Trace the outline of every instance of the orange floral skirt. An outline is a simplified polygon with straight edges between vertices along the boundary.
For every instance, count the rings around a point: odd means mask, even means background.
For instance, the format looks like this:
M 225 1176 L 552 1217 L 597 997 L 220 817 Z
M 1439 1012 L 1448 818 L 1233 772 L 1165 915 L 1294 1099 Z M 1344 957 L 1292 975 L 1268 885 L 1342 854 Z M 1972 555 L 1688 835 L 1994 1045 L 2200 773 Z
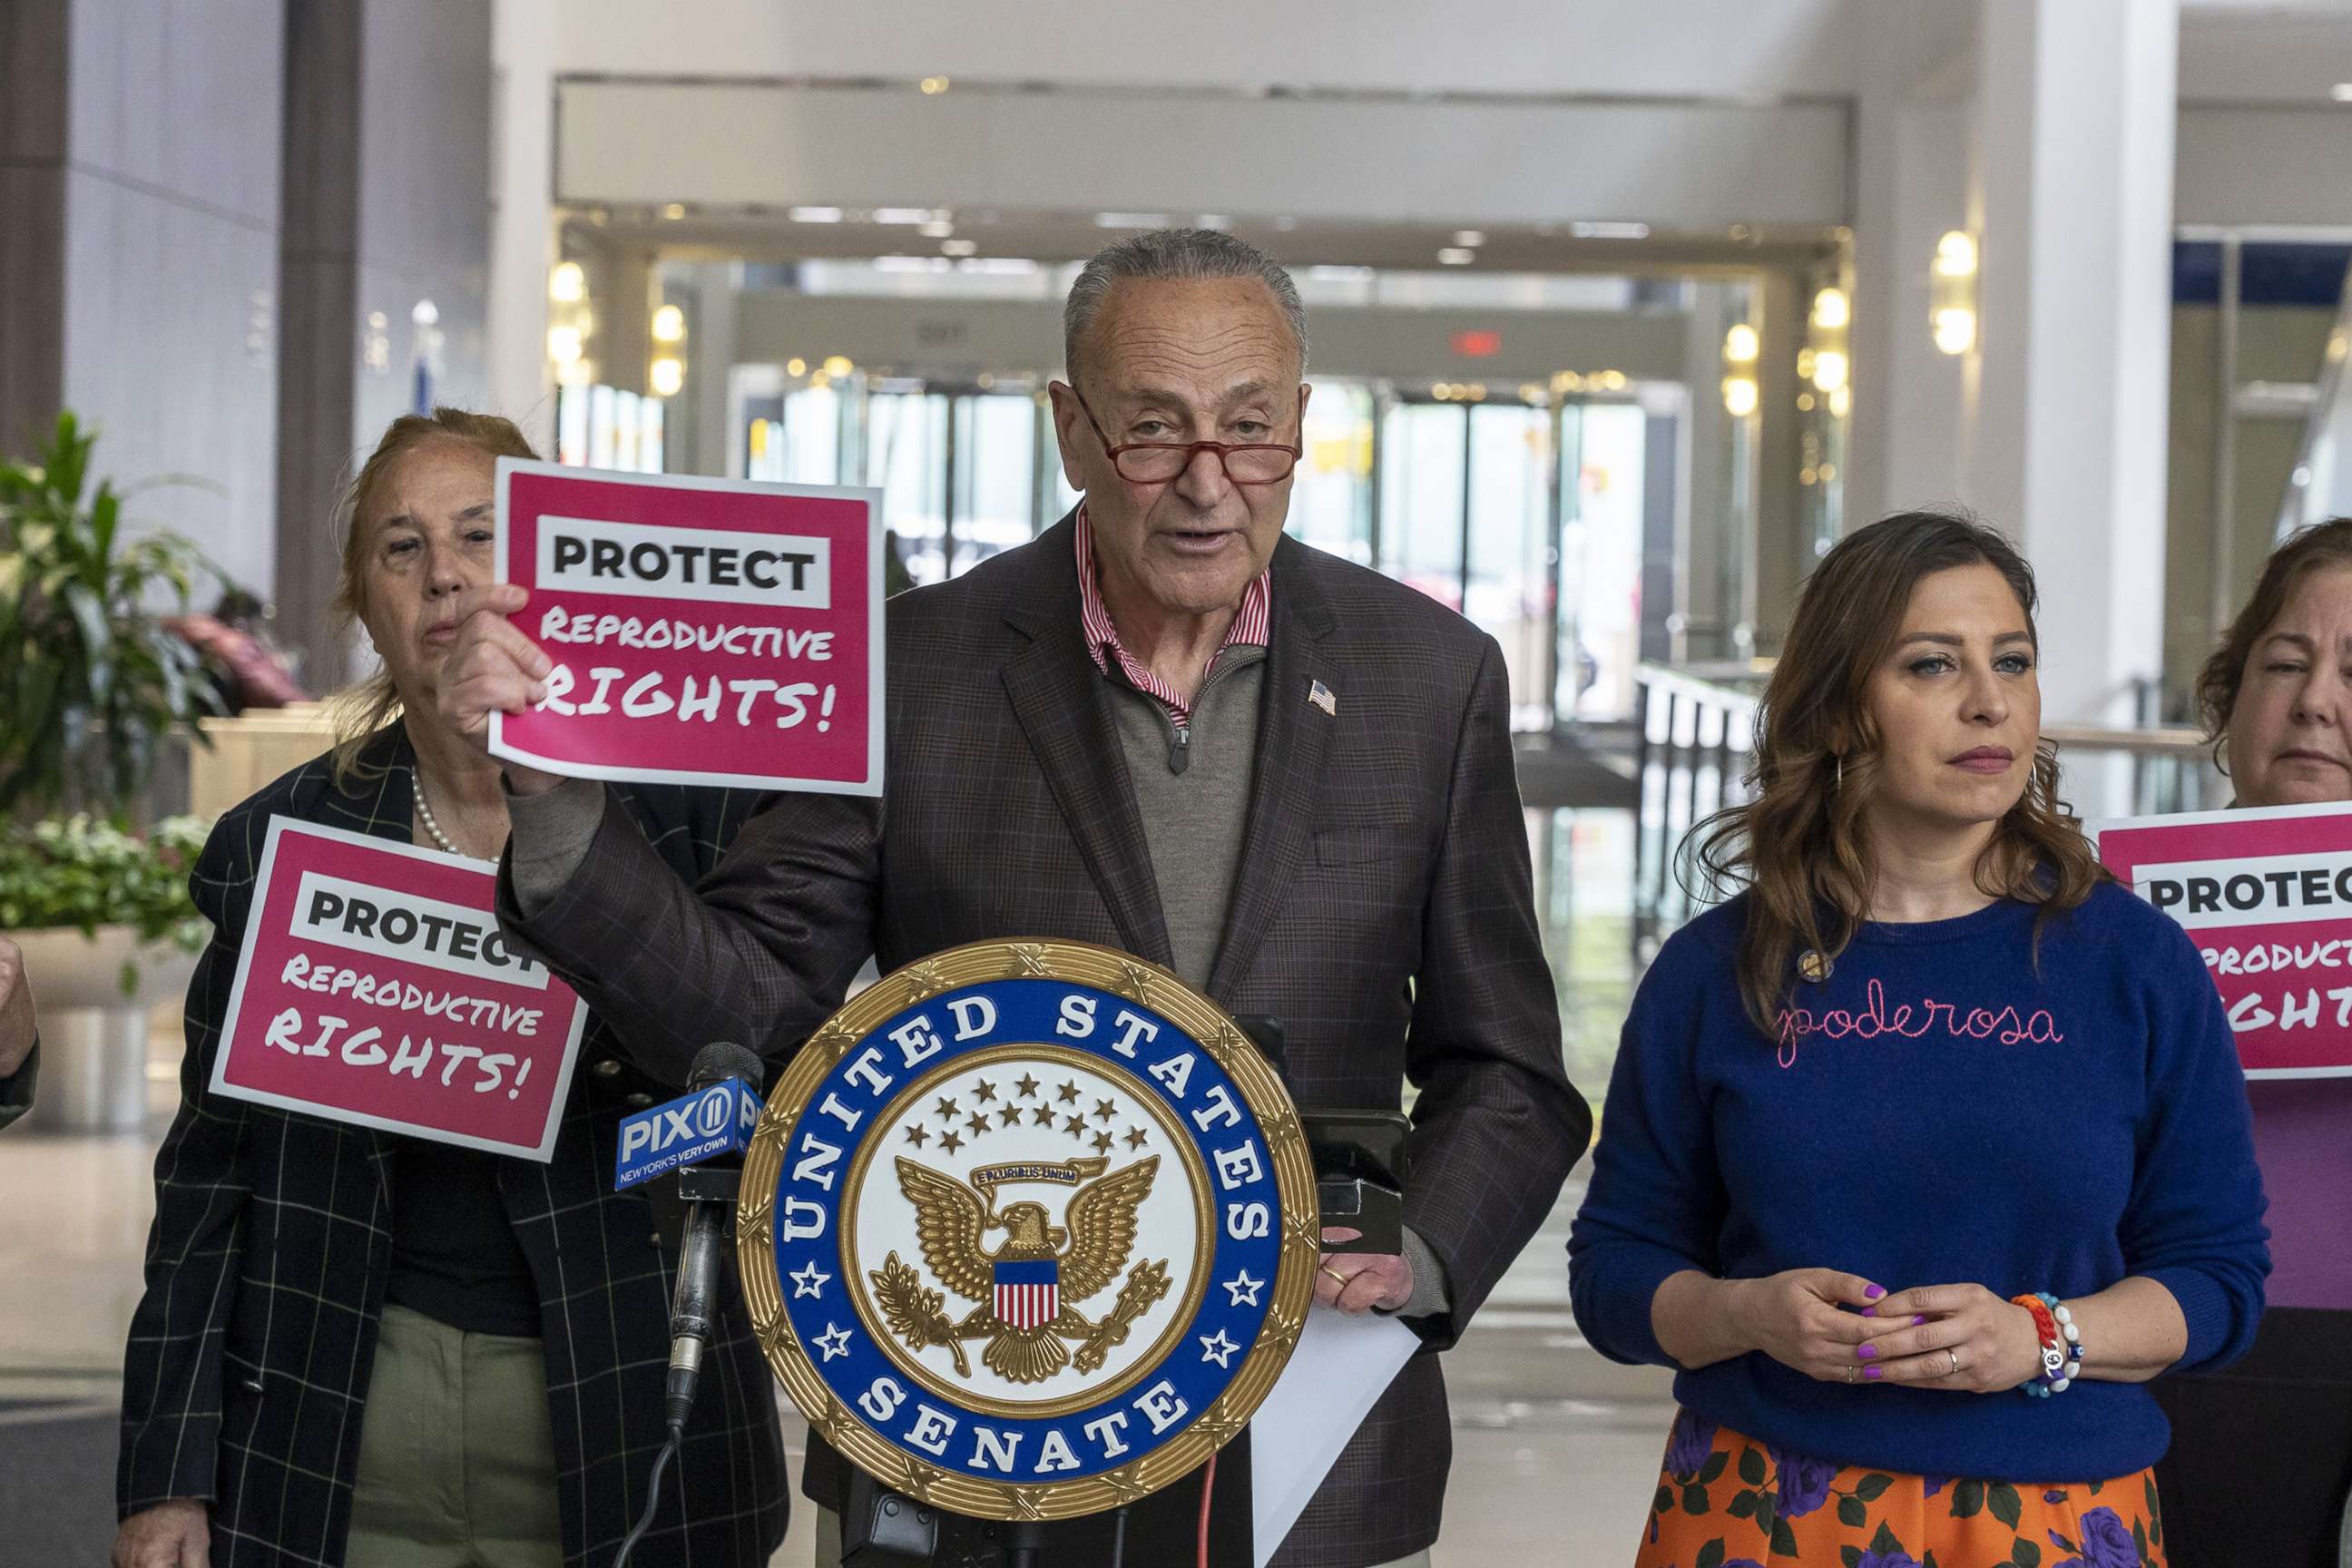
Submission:
M 2036 1485 L 1895 1473 L 1838 1465 L 1773 1447 L 1684 1410 L 1677 1414 L 1635 1568 L 2164 1568 L 2163 1537 L 2152 1470 L 2102 1481 Z

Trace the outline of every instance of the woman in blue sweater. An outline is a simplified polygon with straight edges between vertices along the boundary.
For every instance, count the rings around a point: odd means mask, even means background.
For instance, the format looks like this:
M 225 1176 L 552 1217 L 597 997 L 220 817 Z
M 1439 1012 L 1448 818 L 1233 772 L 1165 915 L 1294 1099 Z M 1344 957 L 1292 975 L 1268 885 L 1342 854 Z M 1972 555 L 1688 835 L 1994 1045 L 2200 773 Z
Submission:
M 1668 941 L 1637 993 L 1611 1085 L 1591 1185 L 1570 1242 L 1573 1306 L 1588 1341 L 1612 1359 L 1675 1366 L 1678 1414 L 1637 1568 L 1763 1563 L 2124 1568 L 2164 1560 L 2150 1468 L 2168 1441 L 2147 1380 L 2239 1355 L 2255 1331 L 2268 1263 L 2242 1080 L 2226 1017 L 2196 951 L 2175 923 L 2106 879 L 2058 798 L 2055 754 L 2041 745 L 2032 570 L 1999 533 L 1959 518 L 1915 512 L 1864 528 L 1828 553 L 1807 585 L 1762 707 L 1751 799 L 1705 826 L 1697 858 L 1717 882 L 1746 889 Z

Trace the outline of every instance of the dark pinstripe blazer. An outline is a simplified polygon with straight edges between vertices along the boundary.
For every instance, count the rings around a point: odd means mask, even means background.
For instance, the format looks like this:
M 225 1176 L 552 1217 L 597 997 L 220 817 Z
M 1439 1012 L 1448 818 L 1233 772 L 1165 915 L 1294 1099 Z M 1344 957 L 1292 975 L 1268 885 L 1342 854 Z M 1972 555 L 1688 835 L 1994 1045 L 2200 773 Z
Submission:
M 278 816 L 408 842 L 413 752 L 397 724 L 372 742 L 363 760 L 386 771 L 348 792 L 336 788 L 323 756 L 283 777 L 220 819 L 191 879 L 195 901 L 216 929 L 189 988 L 182 1104 L 156 1162 L 158 1208 L 127 1352 L 118 1502 L 125 1514 L 173 1497 L 210 1500 L 214 1568 L 276 1568 L 342 1563 L 369 1374 L 390 1262 L 392 1138 L 370 1130 L 212 1096 L 208 1089 L 269 818 Z M 604 1017 L 591 1018 L 551 1163 L 501 1162 L 504 1205 L 540 1288 L 566 1564 L 609 1564 L 639 1509 L 660 1442 L 673 1257 L 663 1254 L 643 1192 L 611 1192 L 618 1121 L 645 1096 L 674 1094 L 675 1077 L 642 1074 Z M 784 1533 L 789 1499 L 771 1380 L 739 1300 L 731 1299 L 685 1443 L 685 1459 L 666 1479 L 660 1518 L 633 1559 L 637 1563 L 761 1568 Z M 615 792 L 642 850 L 673 879 L 707 872 L 753 801 L 740 793 L 630 788 Z
M 1494 640 L 1422 595 L 1286 538 L 1273 555 L 1273 615 L 1257 758 L 1240 863 L 1209 991 L 1230 1012 L 1284 1019 L 1293 1092 L 1307 1106 L 1396 1109 L 1406 1079 L 1418 1087 L 1406 1219 L 1444 1263 L 1453 1310 L 1423 1328 L 1432 1345 L 1448 1345 L 1547 1213 L 1590 1133 L 1590 1110 L 1564 1077 L 1555 994 L 1532 908 L 1528 850 L 1510 749 L 1505 668 Z M 1103 942 L 1167 964 L 1170 945 L 1147 843 L 1097 672 L 1082 643 L 1072 523 L 950 583 L 901 595 L 888 605 L 887 795 L 879 802 L 810 794 L 770 801 L 698 890 L 657 861 L 628 818 L 610 811 L 582 869 L 535 918 L 522 919 L 507 886 L 501 913 L 641 1049 L 678 1065 L 707 1037 L 761 1038 L 783 1055 L 827 1016 L 869 952 L 887 970 L 964 941 L 1027 935 Z M 1420 1356 L 1400 1375 L 1310 1505 L 1278 1562 L 1350 1568 L 1410 1554 L 1437 1536 L 1451 1441 L 1437 1359 Z M 831 1456 L 812 1453 L 808 1495 L 832 1500 Z M 1317 680 L 1336 695 L 1335 717 L 1307 700 Z

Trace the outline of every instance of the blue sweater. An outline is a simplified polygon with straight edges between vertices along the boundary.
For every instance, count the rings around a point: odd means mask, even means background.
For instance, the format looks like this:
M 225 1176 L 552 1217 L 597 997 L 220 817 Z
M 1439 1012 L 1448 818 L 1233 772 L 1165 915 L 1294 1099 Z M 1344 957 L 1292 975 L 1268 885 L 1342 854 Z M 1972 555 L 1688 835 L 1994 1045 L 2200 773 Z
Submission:
M 1611 1359 L 1675 1365 L 1654 1335 L 1650 1308 L 1659 1284 L 1680 1270 L 1750 1279 L 1805 1266 L 1851 1270 L 1889 1289 L 1978 1282 L 2005 1297 L 2034 1290 L 2084 1297 L 2133 1274 L 2157 1279 L 2177 1298 L 2188 1327 L 2184 1368 L 2217 1365 L 2243 1353 L 2260 1318 L 2268 1258 L 2243 1079 L 2219 996 L 2189 938 L 2171 920 L 2116 886 L 2102 885 L 2081 909 L 2051 916 L 2035 945 L 2035 907 L 2007 900 L 1955 921 L 1865 927 L 1823 983 L 1799 985 L 1775 1041 L 1744 1016 L 1735 974 L 1746 897 L 1705 913 L 1666 942 L 1637 992 L 1612 1075 L 1588 1194 L 1570 1241 L 1572 1305 L 1586 1339 Z M 2084 1380 L 2053 1399 L 1820 1382 L 1754 1352 L 1677 1374 L 1680 1403 L 1749 1436 L 1813 1457 L 1905 1472 L 2025 1481 L 2105 1480 L 2152 1465 L 2168 1447 L 2168 1426 L 2145 1385 Z

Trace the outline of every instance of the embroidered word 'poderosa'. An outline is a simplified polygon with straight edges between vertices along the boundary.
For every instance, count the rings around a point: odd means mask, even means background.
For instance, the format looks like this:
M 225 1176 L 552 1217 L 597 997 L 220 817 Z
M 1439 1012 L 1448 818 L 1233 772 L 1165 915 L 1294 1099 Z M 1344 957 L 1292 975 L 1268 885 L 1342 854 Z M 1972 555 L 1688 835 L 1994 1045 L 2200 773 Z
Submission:
M 1882 984 L 1874 978 L 1867 983 L 1865 1005 L 1861 1010 L 1787 1008 L 1780 1014 L 1779 1064 L 1785 1068 L 1794 1065 L 1800 1042 L 1809 1037 L 1870 1039 L 1890 1035 L 1916 1039 L 1937 1030 L 1964 1038 L 1994 1039 L 2002 1044 L 2058 1043 L 2064 1039 L 2052 1015 L 2044 1009 L 2023 1015 L 2012 1005 L 1995 1009 L 1969 1007 L 1927 998 L 1916 1005 L 1906 1002 L 1888 1012 Z

